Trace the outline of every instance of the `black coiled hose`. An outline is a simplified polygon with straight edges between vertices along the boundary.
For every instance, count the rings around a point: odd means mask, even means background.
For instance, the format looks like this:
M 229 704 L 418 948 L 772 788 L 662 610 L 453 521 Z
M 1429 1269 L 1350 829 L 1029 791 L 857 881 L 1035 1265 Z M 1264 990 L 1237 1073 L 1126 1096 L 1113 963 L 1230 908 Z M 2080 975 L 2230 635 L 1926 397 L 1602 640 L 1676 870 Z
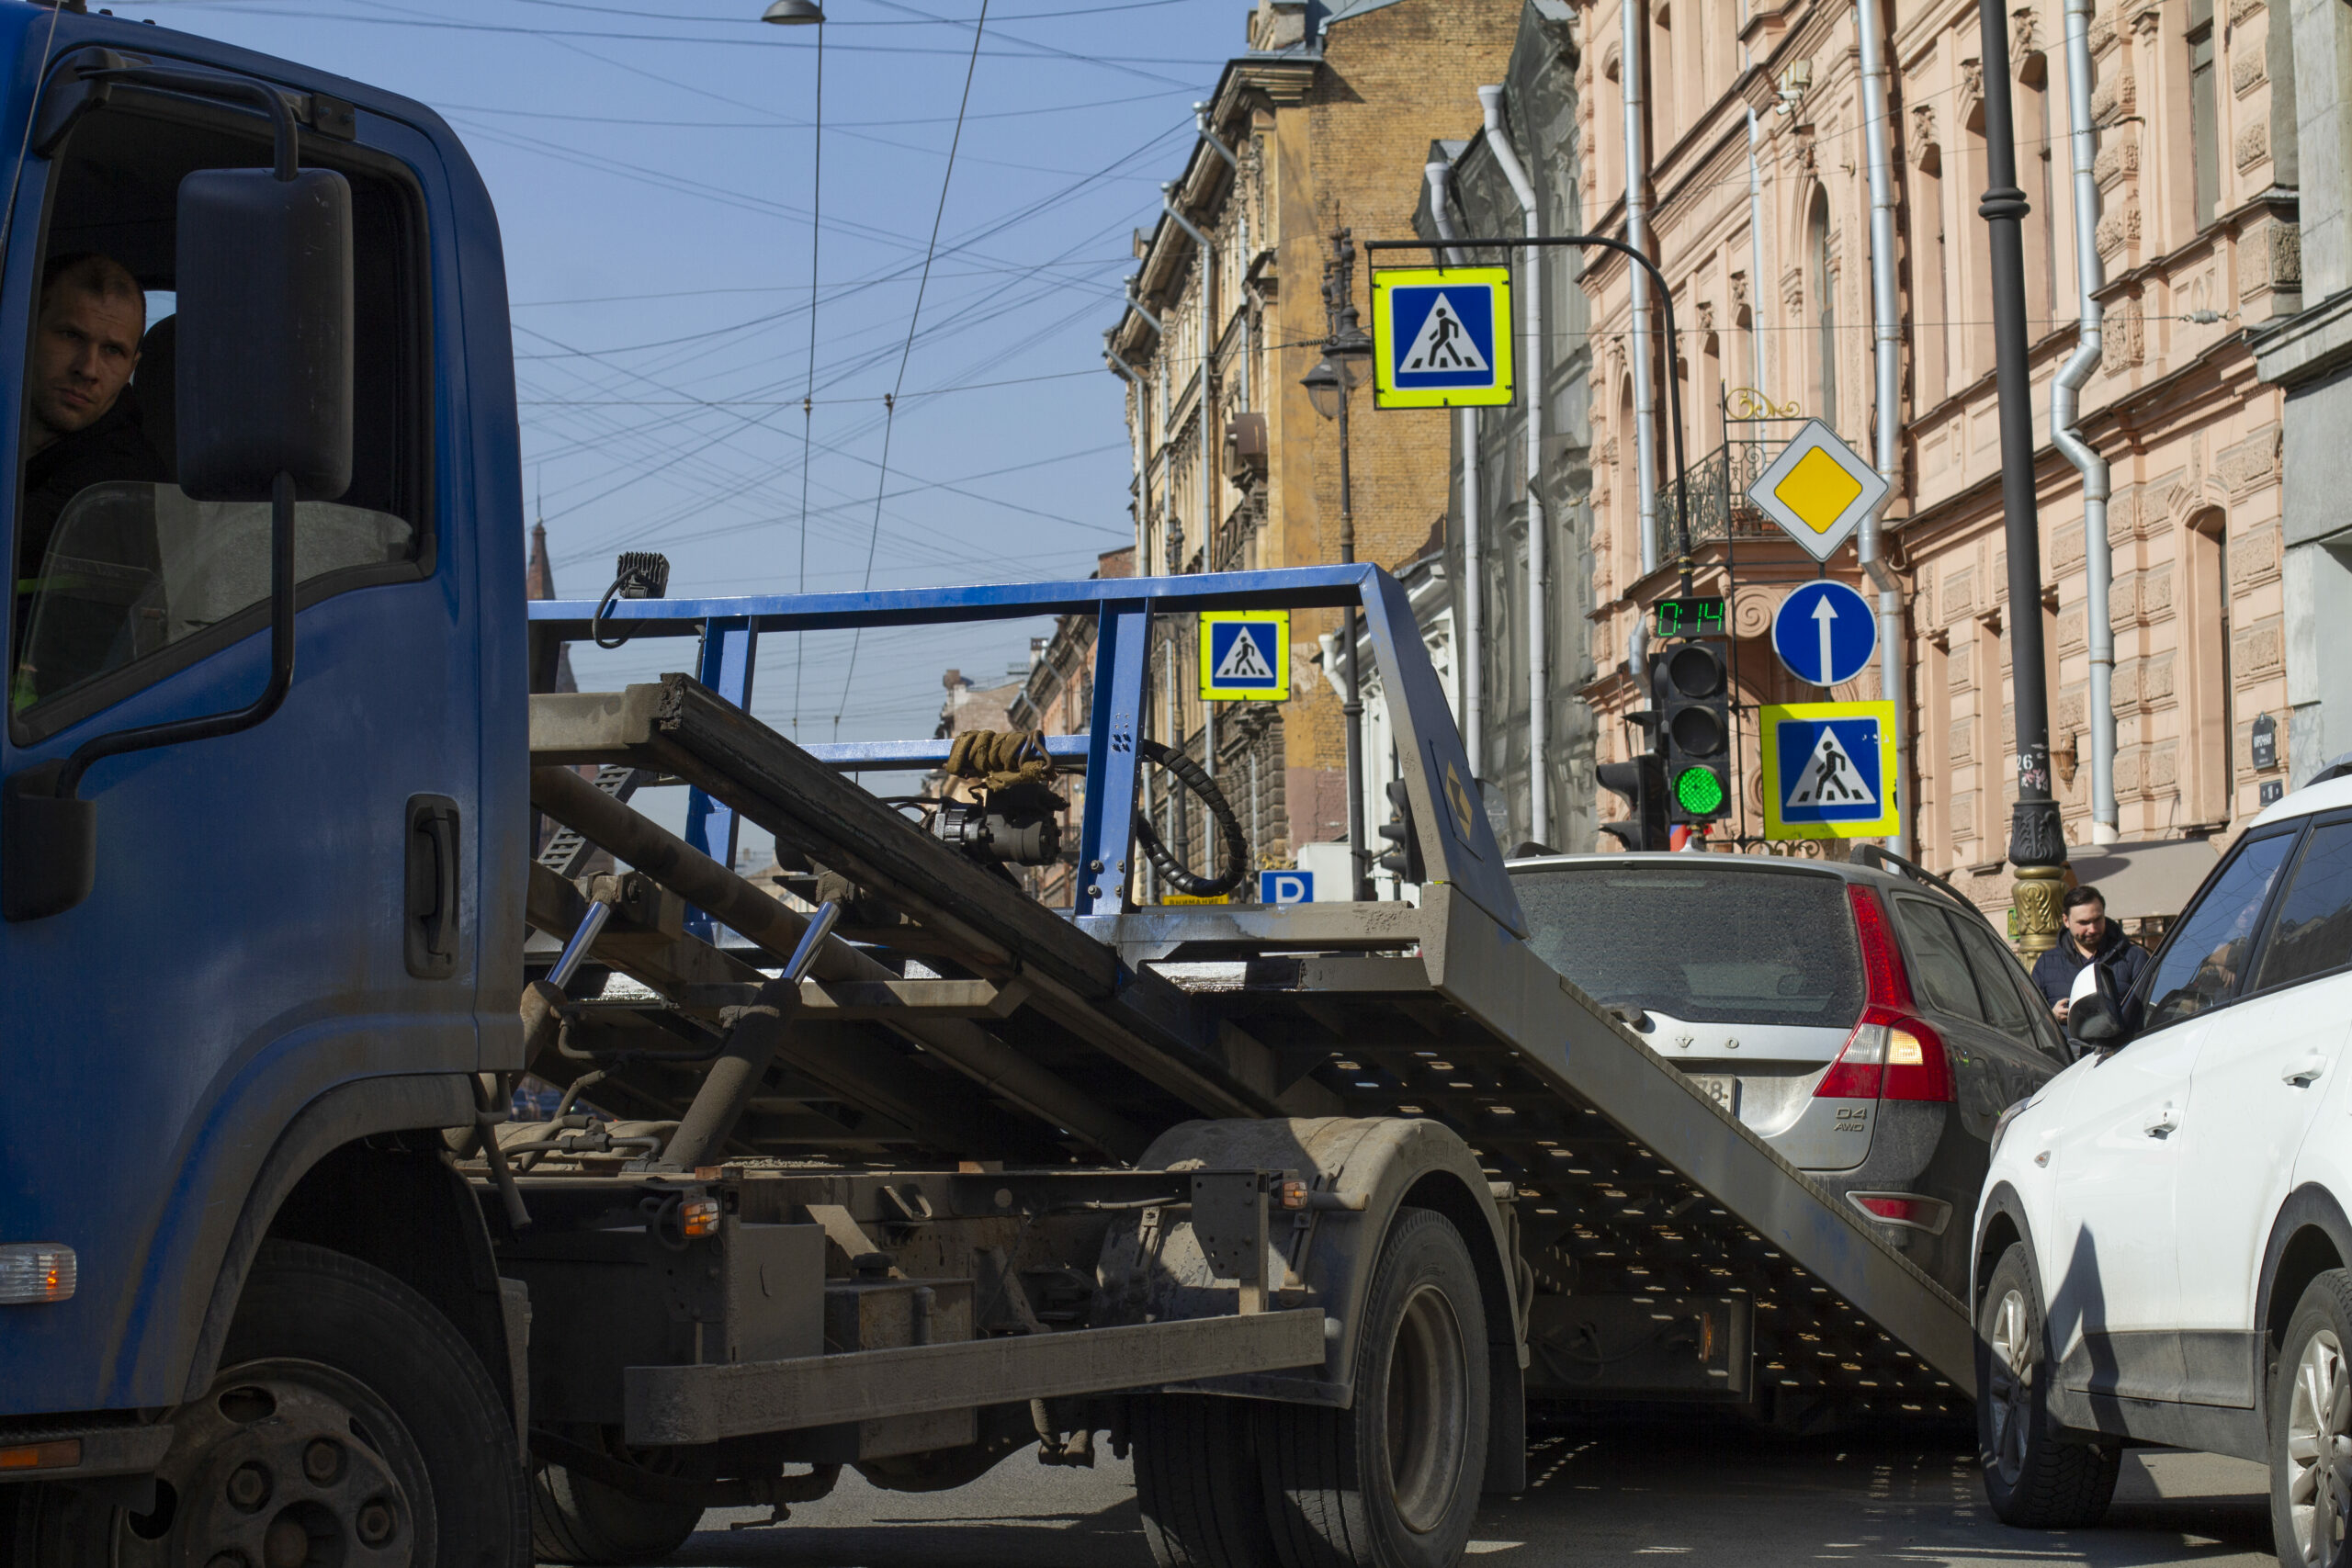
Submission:
M 1237 814 L 1207 772 L 1185 753 L 1151 739 L 1137 739 L 1139 757 L 1168 770 L 1207 806 L 1222 829 L 1227 869 L 1214 878 L 1199 875 L 1187 869 L 1158 836 L 1147 817 L 1138 811 L 1135 820 L 1136 836 L 1147 857 L 1175 889 L 1193 897 L 1209 897 L 1229 893 L 1240 886 L 1249 873 L 1249 844 Z

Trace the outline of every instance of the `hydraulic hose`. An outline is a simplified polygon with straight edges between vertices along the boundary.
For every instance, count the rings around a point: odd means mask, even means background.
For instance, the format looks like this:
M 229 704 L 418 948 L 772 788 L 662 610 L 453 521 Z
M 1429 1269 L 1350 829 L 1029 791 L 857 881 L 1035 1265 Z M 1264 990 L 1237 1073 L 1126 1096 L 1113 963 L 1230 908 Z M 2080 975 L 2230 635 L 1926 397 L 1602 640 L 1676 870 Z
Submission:
M 1138 812 L 1134 821 L 1137 842 L 1162 876 L 1181 893 L 1199 898 L 1227 894 L 1239 886 L 1248 874 L 1249 844 L 1239 819 L 1212 776 L 1188 755 L 1150 739 L 1138 739 L 1138 754 L 1145 760 L 1165 768 L 1205 804 L 1221 829 L 1225 848 L 1226 870 L 1212 878 L 1191 872 L 1157 834 L 1145 813 Z

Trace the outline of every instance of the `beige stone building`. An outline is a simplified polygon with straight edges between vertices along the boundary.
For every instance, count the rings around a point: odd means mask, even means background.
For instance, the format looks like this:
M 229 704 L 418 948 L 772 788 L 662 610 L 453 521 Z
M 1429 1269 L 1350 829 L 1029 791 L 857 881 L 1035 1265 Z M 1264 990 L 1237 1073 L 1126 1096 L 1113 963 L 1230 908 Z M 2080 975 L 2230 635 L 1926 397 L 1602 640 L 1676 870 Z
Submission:
M 1479 120 L 1475 87 L 1503 71 L 1519 23 L 1519 0 L 1261 0 L 1247 16 L 1248 51 L 1227 64 L 1203 116 L 1203 132 L 1168 194 L 1169 213 L 1137 238 L 1132 303 L 1105 338 L 1112 367 L 1123 377 L 1135 457 L 1138 571 L 1158 573 L 1282 568 L 1338 561 L 1341 546 L 1336 426 L 1317 415 L 1297 382 L 1317 362 L 1328 329 L 1322 287 L 1338 230 L 1363 239 L 1409 236 L 1430 140 L 1469 135 Z M 1195 694 L 1190 627 L 1171 626 L 1155 657 L 1151 734 L 1214 755 L 1218 776 L 1258 796 L 1252 852 L 1261 865 L 1289 864 L 1298 845 L 1345 837 L 1344 741 L 1338 702 L 1321 673 L 1318 637 L 1338 626 L 1336 611 L 1295 617 L 1291 699 L 1282 705 L 1228 704 L 1207 715 Z M 1355 558 L 1393 566 L 1416 557 L 1448 509 L 1449 433 L 1444 419 L 1374 419 L 1368 388 L 1351 404 Z M 1189 818 L 1193 865 L 1204 865 L 1203 813 Z M 1368 306 L 1368 267 L 1358 258 L 1354 296 Z M 1168 802 L 1148 803 L 1168 834 Z
M 2256 379 L 2250 338 L 2301 307 L 2292 74 L 2287 25 L 2261 0 L 2098 0 L 2092 28 L 2107 354 L 2083 393 L 2083 431 L 2111 464 L 2117 792 L 2124 840 L 2229 834 L 2287 768 L 2279 469 L 2281 391 Z M 1974 0 L 1894 0 L 1887 16 L 1901 303 L 1901 466 L 1886 512 L 1887 555 L 1904 588 L 1908 820 L 1925 864 L 1961 876 L 1988 908 L 2009 901 L 2003 861 L 2015 788 L 2006 574 L 1984 190 L 1983 70 L 2011 76 L 2024 220 L 2043 588 L 2054 776 L 2070 845 L 2091 840 L 2083 487 L 2048 439 L 2051 378 L 2075 345 L 2078 312 L 2061 11 L 2057 0 L 2013 6 L 2010 59 L 1983 62 Z M 1764 636 L 1773 604 L 1814 567 L 1737 496 L 1791 425 L 1747 415 L 1818 415 L 1867 457 L 1874 435 L 1869 197 L 1855 8 L 1850 3 L 1652 0 L 1642 21 L 1653 248 L 1674 290 L 1702 592 L 1736 572 L 1738 695 L 1747 704 L 1818 697 L 1778 668 Z M 1625 265 L 1611 259 L 1586 270 L 1591 344 L 1593 647 L 1622 651 L 1645 606 L 1674 587 L 1671 567 L 1640 575 Z M 1625 181 L 1620 0 L 1581 6 L 1573 160 L 1584 178 L 1584 227 L 1622 233 Z M 1604 653 L 1587 697 L 1599 715 L 1604 761 L 1640 743 L 1623 716 L 1641 700 L 1625 667 Z M 2256 768 L 2248 739 L 2264 714 L 2279 726 L 2277 765 Z M 1751 827 L 1759 806 L 1752 722 L 1742 757 Z M 1875 671 L 1838 694 L 1877 696 Z M 1830 569 L 1860 586 L 1850 548 Z

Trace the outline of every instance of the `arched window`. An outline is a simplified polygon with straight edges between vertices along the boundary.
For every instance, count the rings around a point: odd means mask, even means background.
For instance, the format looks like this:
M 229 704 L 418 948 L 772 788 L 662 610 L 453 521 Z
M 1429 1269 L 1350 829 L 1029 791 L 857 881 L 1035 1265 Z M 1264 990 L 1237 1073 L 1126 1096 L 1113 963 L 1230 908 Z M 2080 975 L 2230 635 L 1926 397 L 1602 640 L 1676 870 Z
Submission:
M 1835 430 L 1839 420 L 1836 368 L 1838 352 L 1836 299 L 1828 206 L 1826 191 L 1815 187 L 1807 221 L 1807 293 L 1817 327 L 1815 400 L 1817 416 Z

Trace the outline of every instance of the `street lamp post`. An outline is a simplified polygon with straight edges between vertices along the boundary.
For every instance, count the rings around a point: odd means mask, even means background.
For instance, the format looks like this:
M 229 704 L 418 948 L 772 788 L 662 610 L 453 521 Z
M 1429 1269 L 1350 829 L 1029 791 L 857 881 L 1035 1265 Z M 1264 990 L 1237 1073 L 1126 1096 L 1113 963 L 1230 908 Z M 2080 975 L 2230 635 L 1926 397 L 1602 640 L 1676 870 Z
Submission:
M 1349 429 L 1349 393 L 1369 375 L 1373 343 L 1362 327 L 1352 299 L 1353 244 L 1351 231 L 1342 229 L 1333 236 L 1335 260 L 1327 266 L 1324 285 L 1328 331 L 1321 359 L 1301 382 L 1318 415 L 1337 422 L 1340 466 L 1340 556 L 1342 565 L 1355 561 Z M 1351 897 L 1360 901 L 1372 896 L 1366 863 L 1361 694 L 1356 652 L 1357 615 L 1352 604 L 1344 614 L 1340 637 L 1345 736 Z
M 2019 945 L 2030 961 L 2056 944 L 2066 852 L 2059 810 L 2052 795 L 2031 397 L 2026 321 L 2021 224 L 2030 206 L 2017 184 L 2006 0 L 1979 0 L 1987 181 L 1979 213 L 1988 223 L 2007 570 L 2009 645 L 2016 744 L 2018 797 L 2013 808 L 2008 856 L 2017 875 L 2013 892 Z

